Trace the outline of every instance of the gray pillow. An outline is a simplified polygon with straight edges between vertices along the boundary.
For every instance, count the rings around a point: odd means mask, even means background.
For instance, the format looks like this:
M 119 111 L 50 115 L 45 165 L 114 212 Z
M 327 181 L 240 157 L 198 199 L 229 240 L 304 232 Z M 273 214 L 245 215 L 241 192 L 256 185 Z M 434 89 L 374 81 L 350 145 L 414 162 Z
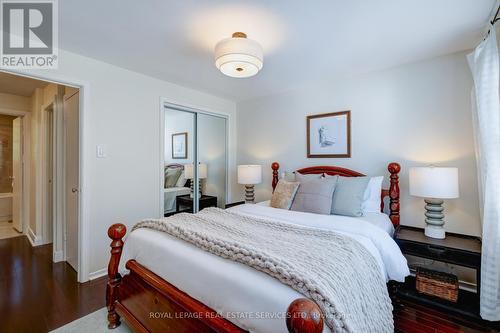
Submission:
M 322 178 L 322 174 L 301 174 L 297 172 L 295 172 L 295 181 L 298 182 L 303 183 L 301 182 L 309 181 L 314 179 L 318 179 Z
M 175 186 L 182 172 L 182 169 L 178 168 L 167 168 L 165 172 L 165 182 L 164 187 L 166 188 L 170 188 Z
M 305 212 L 330 215 L 332 208 L 332 199 L 337 181 L 337 177 L 325 178 L 321 177 L 321 178 L 309 180 L 301 182 L 290 210 Z
M 331 214 L 333 214 L 358 217 L 363 215 L 362 210 L 362 205 L 364 198 L 364 194 L 368 184 L 370 177 L 339 177 L 337 183 L 333 197 Z
M 301 182 L 314 179 L 318 179 L 322 177 L 322 174 L 301 174 L 297 172 L 292 172 L 286 171 L 285 170 L 283 179 L 289 182 Z

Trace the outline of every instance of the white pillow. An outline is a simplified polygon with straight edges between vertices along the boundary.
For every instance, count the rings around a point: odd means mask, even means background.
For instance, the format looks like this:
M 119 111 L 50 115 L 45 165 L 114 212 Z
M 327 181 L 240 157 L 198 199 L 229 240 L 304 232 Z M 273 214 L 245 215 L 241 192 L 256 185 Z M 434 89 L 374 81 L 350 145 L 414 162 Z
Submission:
M 382 175 L 377 177 L 371 177 L 364 194 L 364 200 L 362 204 L 362 209 L 363 213 L 375 213 L 380 212 L 381 200 L 382 183 L 384 178 Z
M 175 185 L 175 187 L 184 187 L 185 183 L 186 183 L 185 172 L 186 171 L 182 170 L 181 174 L 178 179 Z

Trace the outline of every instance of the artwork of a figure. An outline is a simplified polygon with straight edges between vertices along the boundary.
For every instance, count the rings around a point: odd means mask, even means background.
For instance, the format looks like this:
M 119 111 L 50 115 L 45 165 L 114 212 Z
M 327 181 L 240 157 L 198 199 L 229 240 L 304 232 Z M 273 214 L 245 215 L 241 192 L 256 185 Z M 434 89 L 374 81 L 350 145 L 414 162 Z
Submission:
M 318 130 L 319 134 L 319 143 L 321 147 L 326 147 L 334 145 L 335 142 L 330 138 L 328 136 L 328 132 L 326 127 L 325 126 L 321 126 Z

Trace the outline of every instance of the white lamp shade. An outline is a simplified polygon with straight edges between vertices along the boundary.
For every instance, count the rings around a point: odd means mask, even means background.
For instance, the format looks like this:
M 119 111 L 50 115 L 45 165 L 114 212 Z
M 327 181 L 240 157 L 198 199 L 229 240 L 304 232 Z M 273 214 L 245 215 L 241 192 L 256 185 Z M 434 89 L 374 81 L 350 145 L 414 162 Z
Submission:
M 262 182 L 262 169 L 261 165 L 239 165 L 237 169 L 238 183 L 240 184 L 249 185 L 253 185 L 258 184 Z
M 239 78 L 250 77 L 258 73 L 263 68 L 263 51 L 261 46 L 257 42 L 245 37 L 233 37 L 221 40 L 215 47 L 215 66 L 224 74 L 231 77 L 235 77 Z
M 426 198 L 449 199 L 459 197 L 458 170 L 457 168 L 445 167 L 434 167 L 414 167 L 409 169 L 409 181 L 410 195 Z
M 203 179 L 207 178 L 207 165 L 203 163 L 200 163 L 198 166 L 198 177 L 199 179 Z M 185 178 L 188 179 L 193 179 L 193 164 L 186 164 L 185 166 L 184 164 Z

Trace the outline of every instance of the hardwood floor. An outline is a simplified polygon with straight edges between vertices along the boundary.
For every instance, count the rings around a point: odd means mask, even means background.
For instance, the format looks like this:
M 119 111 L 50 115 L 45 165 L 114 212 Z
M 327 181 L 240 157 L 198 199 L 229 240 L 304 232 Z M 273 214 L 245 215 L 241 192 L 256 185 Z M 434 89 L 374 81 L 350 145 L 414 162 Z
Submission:
M 66 262 L 52 263 L 52 245 L 46 245 L 32 248 L 26 236 L 18 237 L 0 240 L 0 332 L 27 333 L 47 332 L 101 308 L 105 306 L 105 291 L 106 279 L 104 278 L 81 284 L 77 283 L 76 273 Z
M 22 235 L 22 234 L 18 232 L 13 228 L 12 223 L 13 222 L 5 221 L 0 221 L 0 239 L 4 239 L 8 238 L 15 237 Z
M 469 333 L 476 332 L 500 333 L 500 330 L 491 329 L 481 324 L 476 323 L 460 317 L 448 315 L 430 308 L 407 301 L 402 301 L 401 306 L 396 307 L 394 315 L 396 332 L 405 333 L 454 333 L 465 332 Z
M 27 333 L 47 332 L 99 309 L 105 306 L 105 296 L 106 278 L 98 279 L 88 283 L 80 284 L 76 282 L 76 273 L 66 262 L 52 264 L 52 247 L 49 245 L 32 248 L 25 236 L 0 240 L 0 332 Z M 397 333 L 440 333 L 477 332 L 500 333 L 496 331 L 458 317 L 453 317 L 417 304 L 403 301 L 402 306 L 397 307 L 395 313 L 395 324 Z

